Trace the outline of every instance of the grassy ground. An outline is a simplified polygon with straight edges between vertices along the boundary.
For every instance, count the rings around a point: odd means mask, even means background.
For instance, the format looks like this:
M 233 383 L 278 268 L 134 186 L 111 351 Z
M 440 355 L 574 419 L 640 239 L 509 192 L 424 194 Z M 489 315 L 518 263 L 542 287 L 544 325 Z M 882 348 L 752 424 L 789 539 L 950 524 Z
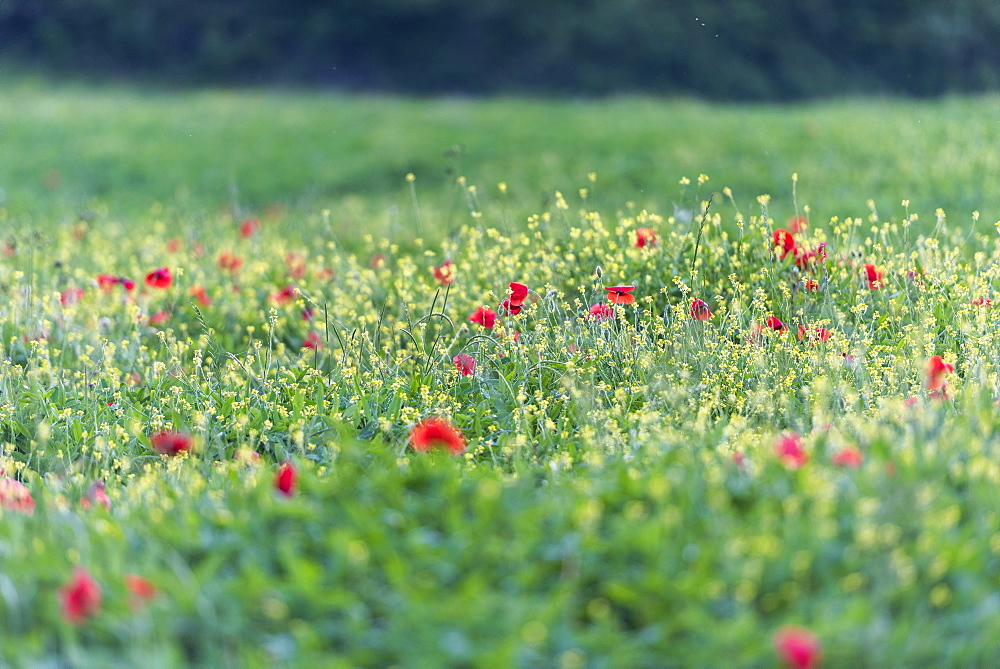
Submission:
M 992 205 L 1000 194 L 991 146 L 996 99 L 925 102 L 848 102 L 792 108 L 715 108 L 691 102 L 412 101 L 251 92 L 174 93 L 19 84 L 3 113 L 6 234 L 0 260 L 0 557 L 0 662 L 15 664 L 427 665 L 552 666 L 772 665 L 783 661 L 779 630 L 802 626 L 809 667 L 820 652 L 829 666 L 992 666 L 1000 659 L 999 357 L 994 299 L 1000 259 Z M 441 416 L 464 435 L 453 450 L 419 450 L 419 425 Z M 810 220 L 782 246 L 796 210 Z
M 598 172 L 600 204 L 613 209 L 631 200 L 641 208 L 668 213 L 685 198 L 676 183 L 684 175 L 710 174 L 714 187 L 731 186 L 738 203 L 747 210 L 761 193 L 770 193 L 777 217 L 793 214 L 791 174 L 800 175 L 799 205 L 809 204 L 818 219 L 866 215 L 869 198 L 887 215 L 902 217 L 899 201 L 910 198 L 913 210 L 928 218 L 938 207 L 963 220 L 975 209 L 992 223 L 1000 213 L 984 194 L 1000 191 L 998 156 L 1000 99 L 991 97 L 933 102 L 864 100 L 793 106 L 713 106 L 691 101 L 613 99 L 604 101 L 474 100 L 418 100 L 297 93 L 217 91 L 188 92 L 36 85 L 15 80 L 9 87 L 2 115 L 5 155 L 0 171 L 7 207 L 16 218 L 36 226 L 65 219 L 102 201 L 117 218 L 145 212 L 152 200 L 182 212 L 215 212 L 234 202 L 256 212 L 271 204 L 302 205 L 306 212 L 330 207 L 379 234 L 388 231 L 392 206 L 408 206 L 403 175 L 415 173 L 425 206 L 438 205 L 426 227 L 436 231 L 453 221 L 454 177 L 465 175 L 487 201 L 495 198 L 497 183 L 508 183 L 514 203 L 531 212 L 544 206 L 556 189 L 568 194 L 589 185 L 586 174 Z

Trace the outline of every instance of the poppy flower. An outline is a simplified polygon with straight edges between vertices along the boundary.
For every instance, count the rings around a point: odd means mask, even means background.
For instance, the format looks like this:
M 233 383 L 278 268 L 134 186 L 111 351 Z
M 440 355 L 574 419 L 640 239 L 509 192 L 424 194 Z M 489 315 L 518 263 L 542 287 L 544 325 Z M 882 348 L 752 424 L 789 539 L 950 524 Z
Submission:
M 217 260 L 219 267 L 223 270 L 231 273 L 236 271 L 243 265 L 243 259 L 230 251 L 224 250 L 218 255 Z
M 212 302 L 205 289 L 203 286 L 198 285 L 192 287 L 189 292 L 201 306 L 209 306 Z
M 260 228 L 261 224 L 260 220 L 254 216 L 241 221 L 239 228 L 240 236 L 245 239 L 252 237 Z
M 447 286 L 453 282 L 455 275 L 454 268 L 451 260 L 447 260 L 441 265 L 433 268 L 433 275 L 442 285 Z
M 160 267 L 147 274 L 145 281 L 148 286 L 159 289 L 165 289 L 171 286 L 173 279 L 171 272 L 167 267 Z
M 636 229 L 636 238 L 635 247 L 640 248 L 657 245 L 657 237 L 656 233 L 653 229 L 644 227 Z
M 861 451 L 855 446 L 847 446 L 835 453 L 832 457 L 832 463 L 835 465 L 856 469 L 860 467 L 863 461 L 863 456 Z
M 692 302 L 690 309 L 690 314 L 693 320 L 706 321 L 712 318 L 713 315 L 709 308 L 708 304 L 701 299 L 695 298 Z
M 434 448 L 443 448 L 453 455 L 461 454 L 466 448 L 465 440 L 461 432 L 446 419 L 438 417 L 430 417 L 422 420 L 414 427 L 410 434 L 410 443 L 417 452 L 426 452 Z
M 453 356 L 453 362 L 462 375 L 467 376 L 474 374 L 476 363 L 475 358 L 471 355 L 463 353 Z
M 804 289 L 811 292 L 815 292 L 820 290 L 820 284 L 818 280 L 812 279 L 807 279 L 804 283 Z
M 778 630 L 773 637 L 773 644 L 775 651 L 783 663 L 792 669 L 813 669 L 819 666 L 821 659 L 821 650 L 820 643 L 815 634 L 804 628 L 793 626 L 787 626 Z
M 947 399 L 948 397 L 946 389 L 947 385 L 944 376 L 954 371 L 953 365 L 944 362 L 940 355 L 935 355 L 928 360 L 926 368 L 926 387 L 932 397 L 940 397 Z
M 296 293 L 296 289 L 294 285 L 288 285 L 272 293 L 271 298 L 272 301 L 279 305 L 285 305 L 291 302 Z
M 635 290 L 635 286 L 615 286 L 605 288 L 608 292 L 607 301 L 612 304 L 621 304 L 626 305 L 635 303 L 635 297 L 629 293 Z
M 120 278 L 114 275 L 103 273 L 97 275 L 96 279 L 98 287 L 105 291 L 110 291 L 113 286 L 119 283 Z
M 120 285 L 127 291 L 132 291 L 135 287 L 135 282 L 129 278 L 107 274 L 99 274 L 96 279 L 98 287 L 106 292 L 111 290 L 114 285 Z
M 589 310 L 589 319 L 597 321 L 615 317 L 614 309 L 610 305 L 603 303 L 598 303 L 591 306 Z
M 176 253 L 181 250 L 182 246 L 181 240 L 177 238 L 172 238 L 168 240 L 165 246 L 168 253 Z
M 499 306 L 499 311 L 504 315 L 515 315 L 521 312 L 523 308 L 521 304 L 515 304 L 509 299 L 504 299 Z
M 806 327 L 802 325 L 799 325 L 797 335 L 799 340 L 803 341 L 807 340 L 813 343 L 814 346 L 816 342 L 824 343 L 828 341 L 831 333 L 827 328 L 817 327 Z
M 92 485 L 85 495 L 81 498 L 80 503 L 81 507 L 85 509 L 89 509 L 98 504 L 102 506 L 107 510 L 110 510 L 111 504 L 106 492 L 106 488 L 104 482 L 98 481 Z
M 287 497 L 292 496 L 296 485 L 297 477 L 297 472 L 292 464 L 286 461 L 279 466 L 274 479 L 274 488 L 281 494 Z
M 383 254 L 379 253 L 371 257 L 369 261 L 369 267 L 376 270 L 381 269 L 386 266 L 387 260 Z
M 480 325 L 485 328 L 489 329 L 493 328 L 495 324 L 496 314 L 497 313 L 485 306 L 482 306 L 470 315 L 469 320 Z
M 509 285 L 510 291 L 509 302 L 515 306 L 521 306 L 529 294 L 529 290 L 527 286 L 523 284 L 515 282 L 511 282 Z
M 72 305 L 79 301 L 84 295 L 84 290 L 78 287 L 70 287 L 62 291 L 60 295 L 60 303 L 64 306 Z
M 305 275 L 307 264 L 305 256 L 299 253 L 292 252 L 286 254 L 285 258 L 286 268 L 289 276 L 295 279 L 300 279 Z
M 827 256 L 826 243 L 824 242 L 819 245 L 815 251 L 806 251 L 800 247 L 794 248 L 795 262 L 798 267 L 805 269 L 812 265 L 826 260 Z
M 772 237 L 772 247 L 782 260 L 784 258 L 795 250 L 796 246 L 793 233 L 783 228 L 779 228 L 774 231 Z
M 804 449 L 801 438 L 797 433 L 787 433 L 779 436 L 774 445 L 774 451 L 780 462 L 786 466 L 786 468 L 794 470 L 802 467 L 808 462 L 809 457 Z
M 974 306 L 988 307 L 992 305 L 993 301 L 988 298 L 980 297 L 971 301 L 970 304 Z
M 318 333 L 314 330 L 308 333 L 303 340 L 301 346 L 305 349 L 315 349 L 317 350 L 322 348 L 322 342 Z
M 150 439 L 151 447 L 160 454 L 172 456 L 190 450 L 192 445 L 192 438 L 187 434 L 174 431 L 165 431 L 154 434 Z
M 879 270 L 872 264 L 868 263 L 863 266 L 865 271 L 869 289 L 874 290 L 881 288 L 884 284 L 882 283 L 883 277 L 883 272 Z
M 149 324 L 154 327 L 158 327 L 163 325 L 168 321 L 170 317 L 170 313 L 166 311 L 161 310 L 154 313 L 149 316 Z
M 99 585 L 83 567 L 77 567 L 70 582 L 60 590 L 61 611 L 64 619 L 75 625 L 81 624 L 99 611 L 101 600 L 101 589 Z
M 780 333 L 784 333 L 788 331 L 788 326 L 779 319 L 773 315 L 768 317 L 765 321 L 766 327 L 772 330 L 776 331 Z
M 0 480 L 0 508 L 10 511 L 16 511 L 30 515 L 34 513 L 35 503 L 28 488 L 21 482 L 8 477 L 2 477 Z
M 157 588 L 147 579 L 138 575 L 129 573 L 124 576 L 124 581 L 126 588 L 130 594 L 130 603 L 133 608 L 137 608 L 155 598 L 157 594 Z
M 787 224 L 788 229 L 791 233 L 796 234 L 805 231 L 808 227 L 808 220 L 802 215 L 790 218 Z

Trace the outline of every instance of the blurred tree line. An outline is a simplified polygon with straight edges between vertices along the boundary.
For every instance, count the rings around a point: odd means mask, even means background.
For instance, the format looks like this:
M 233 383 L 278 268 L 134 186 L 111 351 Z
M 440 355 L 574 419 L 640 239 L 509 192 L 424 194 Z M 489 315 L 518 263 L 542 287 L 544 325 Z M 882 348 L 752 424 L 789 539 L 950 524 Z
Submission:
M 515 92 L 593 94 L 636 92 L 695 95 L 717 99 L 783 99 L 871 92 L 922 95 L 997 89 L 1000 82 L 1000 2 L 993 0 L 569 0 L 177 0 L 0 0 L 0 56 L 7 65 L 25 64 L 53 72 L 81 72 L 187 83 L 319 83 L 354 89 L 376 89 L 424 93 L 482 93 Z

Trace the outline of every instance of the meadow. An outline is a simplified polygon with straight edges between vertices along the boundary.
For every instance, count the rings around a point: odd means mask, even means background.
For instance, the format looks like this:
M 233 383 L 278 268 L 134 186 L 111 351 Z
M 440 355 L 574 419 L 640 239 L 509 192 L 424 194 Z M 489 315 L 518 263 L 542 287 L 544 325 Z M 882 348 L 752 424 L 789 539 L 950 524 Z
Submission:
M 1000 272 L 999 97 L 835 101 L 792 106 L 710 105 L 690 100 L 409 99 L 258 90 L 171 91 L 20 80 L 11 84 L 2 109 L 0 292 L 0 665 L 287 666 L 995 666 L 1000 660 L 1000 346 L 995 288 Z

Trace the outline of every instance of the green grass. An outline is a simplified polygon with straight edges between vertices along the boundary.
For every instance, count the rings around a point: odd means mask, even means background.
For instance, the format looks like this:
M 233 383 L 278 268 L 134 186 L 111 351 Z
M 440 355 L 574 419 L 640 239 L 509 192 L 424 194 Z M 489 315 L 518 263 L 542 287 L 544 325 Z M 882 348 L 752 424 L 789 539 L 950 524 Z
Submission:
M 388 232 L 390 206 L 407 206 L 403 177 L 411 171 L 435 216 L 425 227 L 436 231 L 451 220 L 453 178 L 462 174 L 490 200 L 499 181 L 508 183 L 517 204 L 534 211 L 557 189 L 569 194 L 587 185 L 586 174 L 597 171 L 603 205 L 614 208 L 629 200 L 651 210 L 670 213 L 672 204 L 684 205 L 677 179 L 706 172 L 720 188 L 727 184 L 745 209 L 762 193 L 771 193 L 777 214 L 792 215 L 791 174 L 800 174 L 799 205 L 809 205 L 817 218 L 867 215 L 866 201 L 873 198 L 884 215 L 902 216 L 899 201 L 910 198 L 913 210 L 928 217 L 938 208 L 963 219 L 976 209 L 991 223 L 1000 213 L 987 195 L 1000 191 L 998 157 L 1000 97 L 959 98 L 942 101 L 859 100 L 790 106 L 726 105 L 633 98 L 600 101 L 421 99 L 343 96 L 302 92 L 174 91 L 34 84 L 15 79 L 8 87 L 1 122 L 5 155 L 0 171 L 7 207 L 17 220 L 41 227 L 103 202 L 115 217 L 131 217 L 156 201 L 183 212 L 217 211 L 231 202 L 253 211 L 273 203 L 350 212 L 378 234 Z M 49 191 L 54 175 L 58 171 L 60 185 Z
M 714 107 L 688 101 L 493 101 L 348 98 L 303 93 L 143 91 L 20 83 L 4 110 L 0 183 L 7 195 L 0 277 L 0 664 L 296 666 L 635 666 L 774 665 L 773 634 L 791 624 L 816 633 L 828 666 L 993 666 L 1000 658 L 1000 479 L 998 284 L 1000 269 L 990 137 L 996 99 L 849 102 L 797 107 Z M 416 423 L 443 415 L 462 431 L 468 443 L 462 456 L 416 452 L 409 440 Z M 101 587 L 101 605 L 73 624 L 60 600 L 77 567 Z M 807 253 L 826 243 L 827 257 L 798 263 L 773 251 L 772 239 L 797 208 L 811 220 L 795 241 Z M 530 288 L 523 310 L 482 328 L 469 315 L 506 298 L 512 281 Z M 154 435 L 166 429 L 191 436 L 191 452 L 173 458 L 156 452 Z M 793 467 L 774 448 L 794 433 L 808 461 Z M 126 588 L 127 573 L 150 580 L 156 597 L 140 602 Z M 276 469 L 287 461 L 299 474 L 290 496 L 276 491 Z M 635 304 L 607 305 L 607 286 L 634 285 Z M 162 266 L 173 274 L 168 288 L 147 286 L 144 276 Z M 951 366 L 935 389 L 927 365 L 935 354 Z M 459 353 L 475 358 L 475 374 L 462 375 L 452 360 Z M 252 214 L 263 219 L 259 231 L 243 238 L 238 224 Z M 798 338 L 798 326 L 830 330 L 823 342 Z M 450 259 L 455 281 L 444 287 L 432 270 Z M 706 300 L 712 319 L 691 318 L 693 298 Z M 136 288 L 97 282 L 100 274 L 134 279 Z M 638 248 L 637 228 L 653 229 L 657 243 Z M 224 253 L 243 260 L 238 270 L 219 267 Z M 33 514 L 14 503 L 26 491 L 34 500 Z M 861 456 L 856 469 L 839 461 L 845 451 Z M 769 316 L 783 320 L 789 332 L 766 327 Z

